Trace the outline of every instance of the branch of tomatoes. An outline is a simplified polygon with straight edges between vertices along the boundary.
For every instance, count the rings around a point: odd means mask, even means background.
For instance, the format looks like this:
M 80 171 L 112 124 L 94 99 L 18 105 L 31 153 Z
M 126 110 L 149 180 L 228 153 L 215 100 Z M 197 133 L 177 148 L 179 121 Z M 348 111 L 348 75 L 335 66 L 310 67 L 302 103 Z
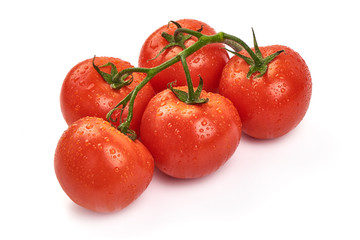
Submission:
M 261 77 L 266 73 L 268 64 L 277 56 L 285 50 L 281 50 L 276 52 L 265 58 L 263 58 L 258 46 L 254 31 L 252 29 L 254 42 L 254 51 L 242 40 L 235 36 L 222 32 L 212 35 L 206 35 L 201 32 L 202 28 L 196 31 L 190 29 L 184 28 L 172 21 L 178 27 L 174 33 L 173 38 L 166 35 L 165 39 L 169 40 L 169 45 L 163 48 L 155 58 L 168 48 L 175 46 L 180 46 L 184 49 L 175 56 L 167 61 L 153 68 L 145 68 L 137 67 L 125 69 L 119 72 L 113 70 L 111 75 L 104 75 L 94 63 L 94 67 L 105 80 L 117 88 L 124 86 L 132 80 L 125 81 L 126 78 L 135 72 L 147 73 L 145 79 L 139 84 L 120 102 L 106 115 L 109 122 L 115 122 L 119 119 L 113 119 L 112 114 L 119 109 L 122 113 L 126 106 L 129 105 L 129 107 L 127 119 L 118 126 L 119 130 L 133 140 L 137 138 L 136 133 L 129 128 L 133 115 L 134 102 L 138 93 L 155 75 L 174 64 L 180 61 L 184 69 L 188 88 L 187 92 L 173 88 L 171 83 L 168 87 L 177 97 L 181 101 L 187 104 L 205 104 L 209 99 L 201 99 L 200 95 L 203 83 L 201 76 L 198 88 L 195 92 L 186 62 L 186 58 L 206 45 L 214 43 L 224 43 L 235 51 L 226 50 L 244 59 L 250 66 L 249 72 L 247 74 L 248 79 L 255 74 L 259 73 L 255 78 Z M 184 41 L 189 39 L 189 35 L 197 38 L 197 42 L 185 49 Z M 243 48 L 251 57 L 247 57 L 238 53 Z M 182 34 L 188 34 L 186 37 Z
M 86 60 L 73 67 L 65 78 L 61 93 L 61 104 L 64 117 L 69 126 L 60 139 L 55 154 L 55 171 L 60 184 L 72 200 L 81 206 L 100 212 L 114 211 L 125 207 L 138 197 L 146 188 L 152 177 L 155 163 L 159 170 L 172 177 L 185 179 L 203 177 L 215 171 L 225 163 L 236 150 L 243 132 L 249 136 L 260 139 L 276 138 L 285 134 L 297 126 L 304 116 L 310 101 L 312 86 L 310 72 L 305 62 L 298 53 L 288 47 L 277 45 L 258 47 L 254 32 L 254 48 L 250 49 L 241 39 L 223 32 L 217 33 L 206 24 L 195 20 L 179 20 L 184 27 L 179 24 L 161 27 L 146 39 L 139 56 L 139 67 L 135 68 L 129 63 L 117 58 L 101 57 Z M 227 50 L 235 55 L 230 59 L 222 43 L 230 47 L 234 50 Z M 135 131 L 141 134 L 141 142 L 136 139 Z M 168 83 L 170 79 L 177 79 L 176 83 Z M 276 57 L 285 50 L 286 54 Z M 160 33 L 168 30 L 167 34 Z M 200 80 L 196 82 L 198 75 Z

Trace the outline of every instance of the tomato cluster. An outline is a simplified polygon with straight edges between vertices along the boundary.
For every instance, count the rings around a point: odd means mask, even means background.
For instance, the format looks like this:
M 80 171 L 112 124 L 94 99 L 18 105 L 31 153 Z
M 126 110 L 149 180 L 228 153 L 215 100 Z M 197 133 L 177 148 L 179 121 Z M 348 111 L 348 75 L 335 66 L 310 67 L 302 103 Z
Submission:
M 310 72 L 305 62 L 298 53 L 287 47 L 278 45 L 259 48 L 255 39 L 252 51 L 241 40 L 226 34 L 218 34 L 208 25 L 200 21 L 189 19 L 183 19 L 160 27 L 146 39 L 139 56 L 139 67 L 135 68 L 129 63 L 118 58 L 106 57 L 96 57 L 83 61 L 72 68 L 65 78 L 61 90 L 60 99 L 61 109 L 65 120 L 69 126 L 60 139 L 56 149 L 54 163 L 56 176 L 65 193 L 77 204 L 97 212 L 110 212 L 124 208 L 137 198 L 147 187 L 151 181 L 155 166 L 164 173 L 172 177 L 185 179 L 202 177 L 212 173 L 222 166 L 234 153 L 240 141 L 242 132 L 254 138 L 265 139 L 275 138 L 285 134 L 297 126 L 304 116 L 309 105 L 312 89 Z M 231 59 L 224 47 L 224 43 L 235 49 L 234 55 Z M 200 46 L 202 36 L 206 36 L 207 42 Z M 240 52 L 239 43 L 245 49 Z M 156 75 L 150 75 L 157 69 Z M 197 86 L 196 92 L 192 87 Z

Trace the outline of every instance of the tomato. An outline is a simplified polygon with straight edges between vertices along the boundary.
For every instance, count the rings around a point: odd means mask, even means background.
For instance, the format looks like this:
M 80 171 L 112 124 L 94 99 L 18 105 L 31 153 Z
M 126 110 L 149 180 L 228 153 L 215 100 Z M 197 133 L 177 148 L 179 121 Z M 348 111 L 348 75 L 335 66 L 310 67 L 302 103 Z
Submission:
M 241 121 L 236 109 L 230 101 L 221 95 L 214 93 L 202 91 L 201 98 L 208 98 L 209 102 L 198 105 L 189 105 L 182 102 L 168 89 L 157 94 L 149 103 L 144 113 L 140 129 L 141 135 L 141 140 L 151 153 L 154 158 L 156 166 L 163 172 L 173 177 L 180 178 L 198 178 L 212 173 L 225 163 L 233 154 L 239 143 L 241 135 Z M 187 91 L 185 87 L 177 88 Z
M 190 71 L 191 77 L 195 86 L 199 85 L 199 76 L 200 74 L 204 81 L 204 90 L 209 91 L 217 91 L 222 70 L 229 58 L 228 53 L 223 49 L 224 45 L 220 43 L 216 43 L 205 46 L 186 58 Z M 184 49 L 178 46 L 167 49 L 156 58 L 155 58 L 158 54 L 169 42 L 161 36 L 162 32 L 165 32 L 172 35 L 177 28 L 176 24 L 170 23 L 159 28 L 148 37 L 142 46 L 139 58 L 139 66 L 150 68 L 157 66 L 175 56 Z M 175 86 L 186 86 L 186 78 L 181 63 L 176 63 L 158 74 L 151 80 L 151 84 L 156 92 L 166 89 L 168 83 L 176 81 Z M 196 20 L 188 19 L 183 19 L 177 21 L 183 28 L 187 28 L 193 30 L 199 30 L 203 26 L 201 33 L 208 35 L 216 34 L 215 30 L 205 23 Z M 185 46 L 188 47 L 196 42 L 196 37 L 192 37 L 185 42 Z
M 94 68 L 92 64 L 92 59 L 88 59 L 81 62 L 72 68 L 65 78 L 62 87 L 60 97 L 61 109 L 65 120 L 69 125 L 81 118 L 88 116 L 100 117 L 106 120 L 106 114 L 128 94 L 132 91 L 139 82 L 144 79 L 145 75 L 141 73 L 133 73 L 133 81 L 130 85 L 125 86 L 118 90 L 113 89 L 101 76 Z M 155 94 L 150 84 L 147 84 L 139 93 L 134 104 L 134 112 L 130 127 L 138 134 L 142 114 L 148 102 Z M 95 57 L 95 64 L 99 66 L 109 62 L 114 63 L 118 71 L 133 67 L 130 63 L 117 58 L 105 57 Z M 111 66 L 101 68 L 101 71 L 109 73 L 111 72 Z M 123 115 L 124 120 L 127 116 L 127 108 L 126 108 Z M 115 118 L 120 115 L 120 110 L 112 117 Z
M 137 198 L 147 187 L 152 179 L 154 164 L 152 156 L 143 144 L 137 140 L 133 141 L 116 129 L 108 122 L 100 118 L 90 117 L 85 117 L 72 124 L 63 134 L 58 143 L 55 154 L 54 166 L 57 178 L 61 186 L 67 195 L 77 204 L 88 209 L 99 212 L 110 212 L 124 208 Z
M 274 46 L 260 47 L 260 51 L 265 57 L 280 50 L 286 50 L 269 63 L 267 72 L 261 77 L 255 78 L 256 74 L 247 79 L 246 76 L 249 70 L 249 66 L 244 60 L 237 56 L 233 56 L 224 68 L 221 78 L 219 88 L 219 93 L 230 99 L 234 104 L 238 111 L 242 121 L 244 133 L 255 138 L 264 139 L 269 139 L 278 137 L 287 133 L 296 127 L 303 118 L 309 106 L 312 90 L 312 82 L 309 70 L 305 62 L 299 54 L 290 48 L 285 46 L 273 45 Z M 241 54 L 249 56 L 246 52 L 242 51 Z

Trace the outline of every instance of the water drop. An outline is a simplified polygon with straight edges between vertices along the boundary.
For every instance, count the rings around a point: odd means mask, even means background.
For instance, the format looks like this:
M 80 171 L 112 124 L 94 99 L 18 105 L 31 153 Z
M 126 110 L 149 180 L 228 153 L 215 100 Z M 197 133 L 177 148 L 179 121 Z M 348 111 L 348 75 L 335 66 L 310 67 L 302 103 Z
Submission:
M 90 90 L 95 86 L 95 85 L 96 84 L 92 83 L 90 85 L 89 84 L 87 88 L 85 89 Z
M 180 133 L 180 130 L 176 129 L 174 131 L 176 136 L 177 135 Z
M 199 56 L 197 59 L 196 57 L 193 61 L 193 63 L 198 63 L 200 60 Z
M 151 47 L 149 48 L 156 49 L 158 46 L 158 41 L 151 41 L 149 45 Z

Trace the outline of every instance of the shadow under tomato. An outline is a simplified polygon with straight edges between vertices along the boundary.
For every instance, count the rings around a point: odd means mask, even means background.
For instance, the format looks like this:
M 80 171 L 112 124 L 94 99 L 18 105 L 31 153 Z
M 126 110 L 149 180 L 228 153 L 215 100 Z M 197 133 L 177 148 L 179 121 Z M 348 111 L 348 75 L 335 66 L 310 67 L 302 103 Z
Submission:
M 242 141 L 251 144 L 260 144 L 264 145 L 271 144 L 277 144 L 281 142 L 286 141 L 290 139 L 295 136 L 301 127 L 302 126 L 298 126 L 292 130 L 284 135 L 276 138 L 266 139 L 258 139 L 250 136 L 243 132 L 242 133 L 240 144 L 241 144 Z
M 215 176 L 217 171 L 221 170 L 220 169 L 206 176 L 205 176 L 198 178 L 188 179 L 184 179 L 172 177 L 164 173 L 157 168 L 155 167 L 154 171 L 153 180 L 154 181 L 158 183 L 156 184 L 160 183 L 165 185 L 178 186 L 184 186 L 200 184 Z

